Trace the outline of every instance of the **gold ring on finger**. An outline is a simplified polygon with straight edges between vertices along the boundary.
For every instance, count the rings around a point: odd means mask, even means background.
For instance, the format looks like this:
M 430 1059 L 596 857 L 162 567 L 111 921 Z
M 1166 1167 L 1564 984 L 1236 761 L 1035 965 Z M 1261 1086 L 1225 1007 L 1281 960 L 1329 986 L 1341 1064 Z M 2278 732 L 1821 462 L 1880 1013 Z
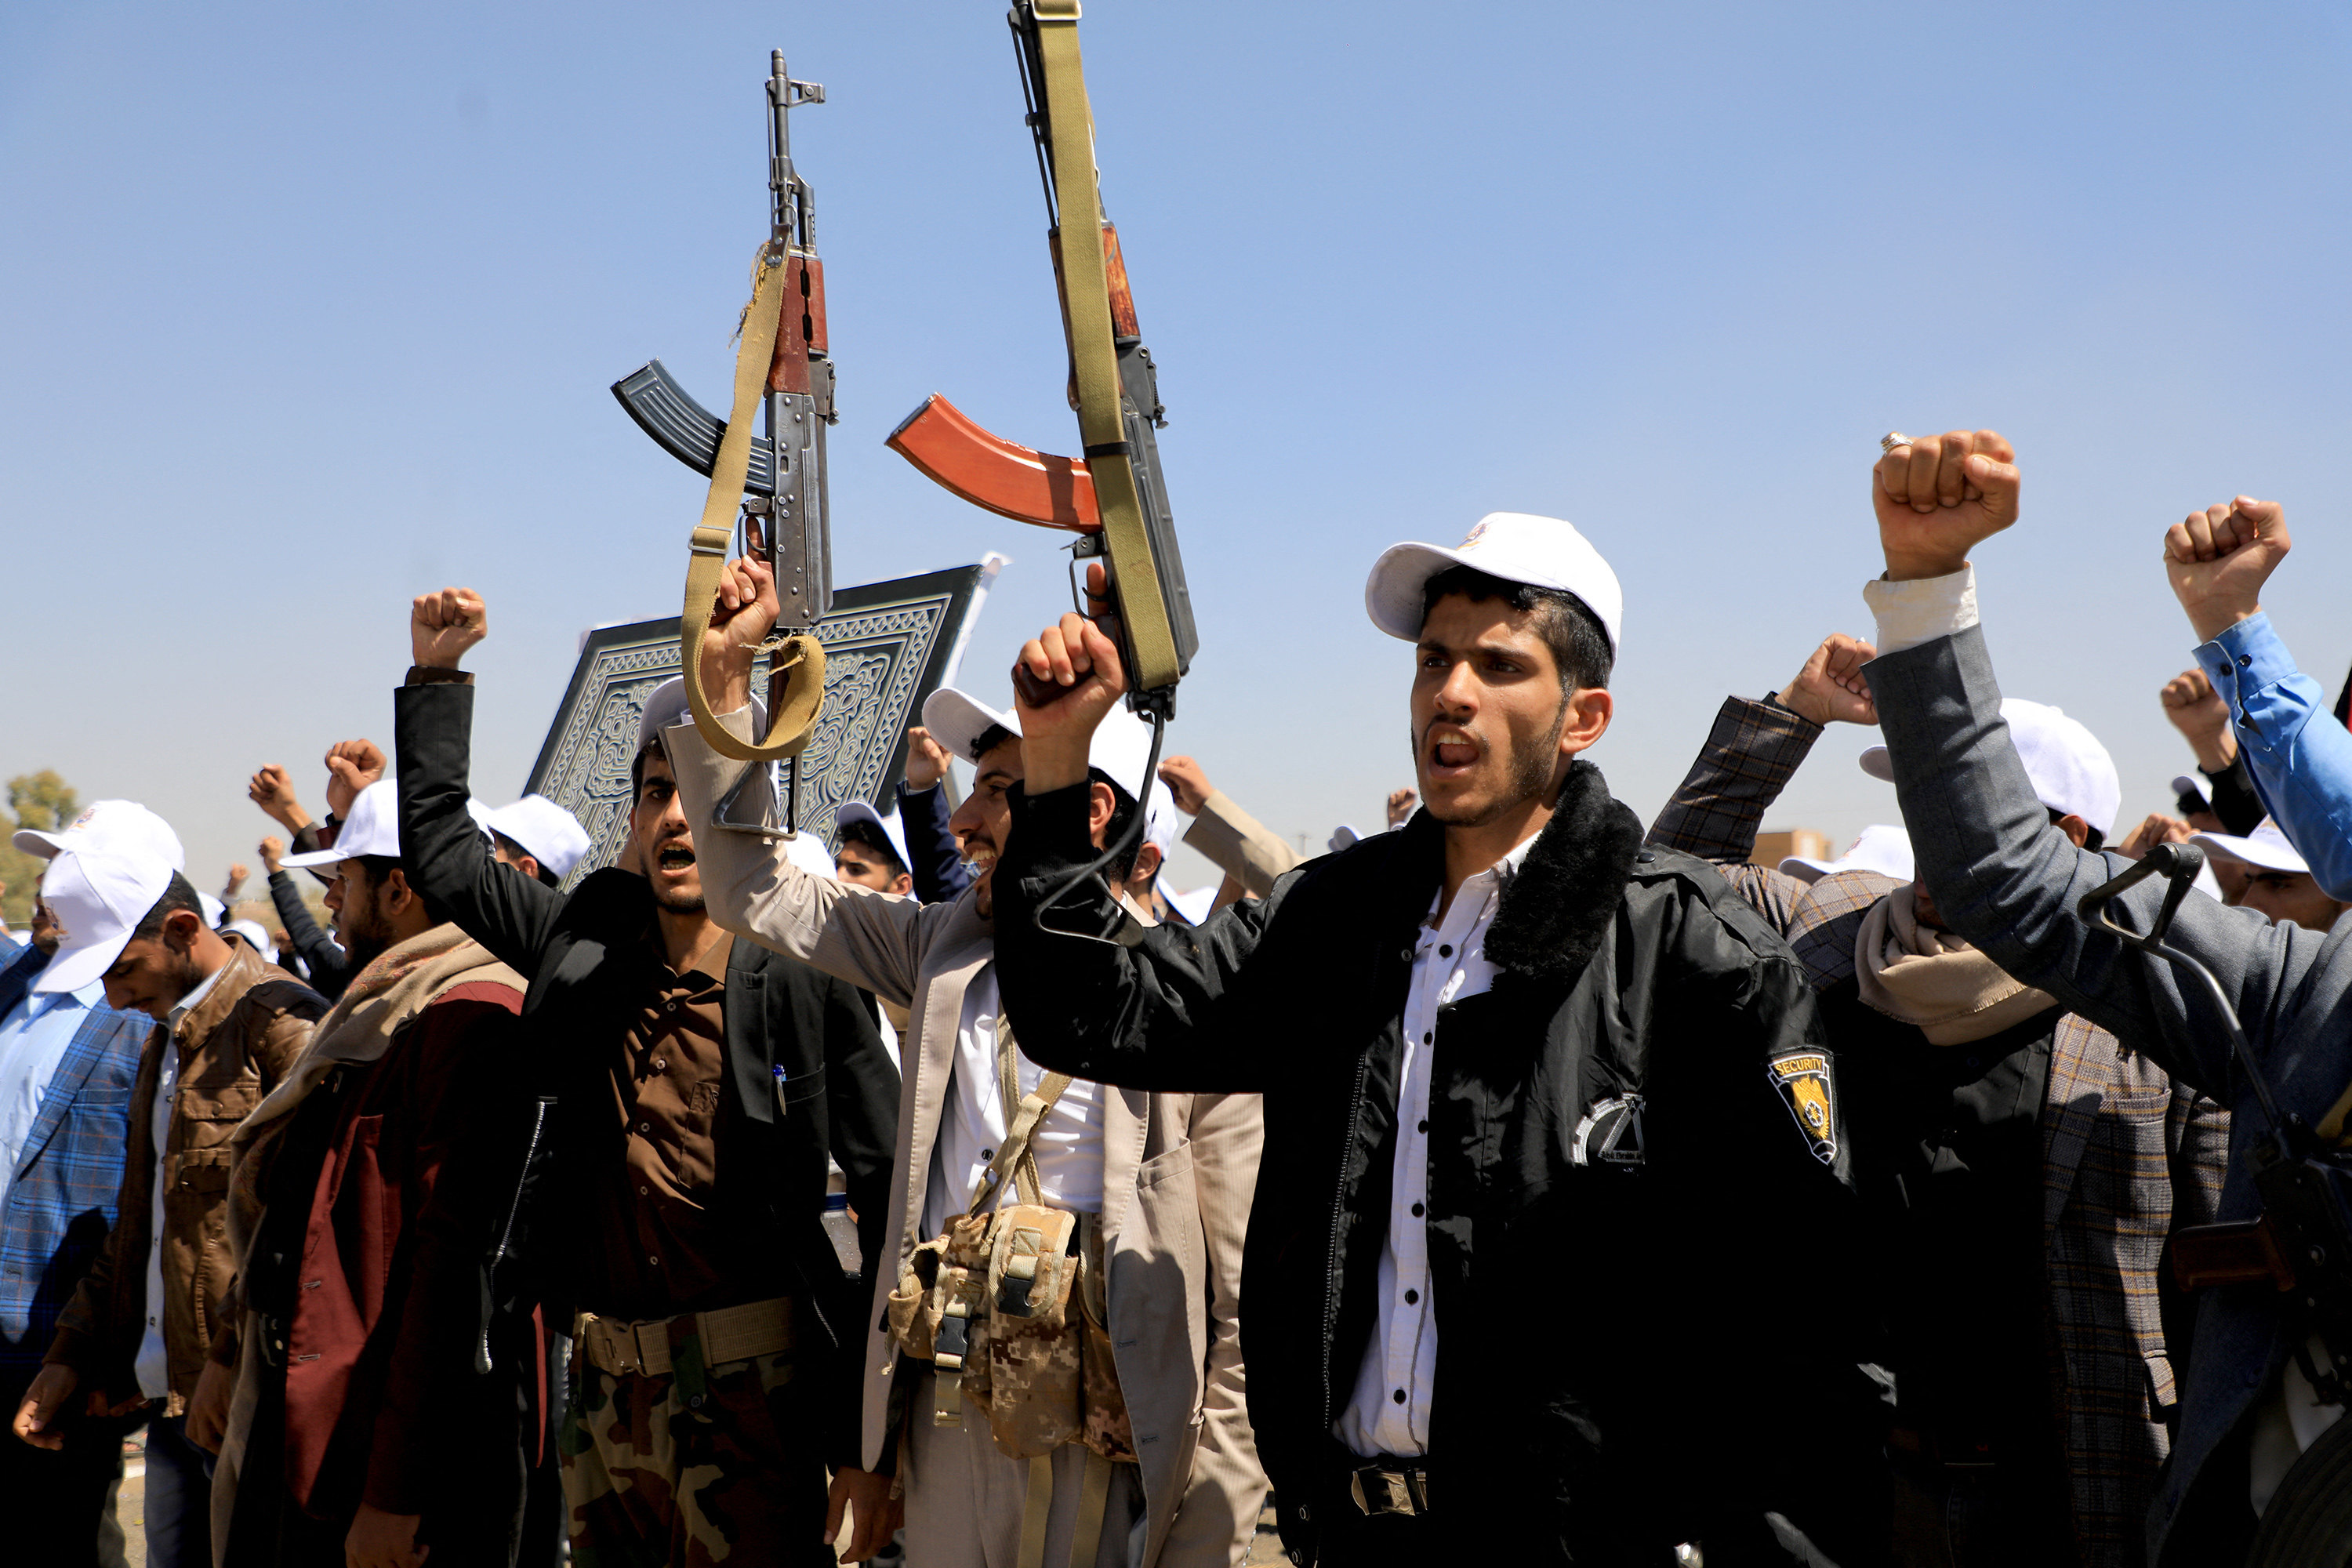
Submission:
M 1912 438 L 1898 431 L 1891 431 L 1881 437 L 1882 454 L 1890 455 L 1896 448 L 1912 445 Z

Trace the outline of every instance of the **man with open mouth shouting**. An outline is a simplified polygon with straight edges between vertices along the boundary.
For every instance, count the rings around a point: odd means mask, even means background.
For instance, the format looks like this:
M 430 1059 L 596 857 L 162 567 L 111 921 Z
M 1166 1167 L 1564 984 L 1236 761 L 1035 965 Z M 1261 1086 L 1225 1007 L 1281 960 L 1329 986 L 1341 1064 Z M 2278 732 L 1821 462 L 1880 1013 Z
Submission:
M 995 888 L 1004 1002 L 1041 1063 L 1108 1082 L 1166 1090 L 1264 1092 L 1267 1134 L 1245 1265 L 1251 1412 L 1287 1545 L 1307 1562 L 1385 1564 L 1442 1561 L 1469 1534 L 1503 1561 L 1664 1564 L 1692 1543 L 1710 1564 L 1835 1560 L 1857 1489 L 1864 1391 L 1838 1289 L 1852 1202 L 1837 1079 L 1801 966 L 1709 866 L 1643 845 L 1643 826 L 1581 756 L 1608 729 L 1622 599 L 1615 574 L 1574 527 L 1549 518 L 1495 513 L 1455 548 L 1401 543 L 1379 558 L 1364 591 L 1374 625 L 1413 647 L 1410 733 L 1423 809 L 1405 826 L 1285 873 L 1265 900 L 1223 910 L 1194 931 L 1147 930 L 1124 945 L 1068 937 L 1107 910 L 1038 911 L 1090 858 L 1082 784 L 1089 738 L 1126 689 L 1115 644 L 1074 613 L 1023 647 L 1022 665 L 1062 694 L 1018 712 L 1028 758 Z
M 734 942 L 706 912 L 696 830 L 679 802 L 659 731 L 687 709 L 681 681 L 651 694 L 629 763 L 634 799 L 622 865 L 591 871 L 568 893 L 496 858 L 467 810 L 473 689 L 458 659 L 488 634 L 485 605 L 470 590 L 452 588 L 416 598 L 411 626 L 415 664 L 394 700 L 402 857 L 414 880 L 461 928 L 529 979 L 520 1021 L 544 1121 L 441 1177 L 479 1194 L 474 1256 L 497 1261 L 479 1300 L 535 1291 L 559 1322 L 579 1314 L 568 1411 L 558 1440 L 574 1558 L 606 1563 L 832 1564 L 834 1526 L 852 1509 L 856 1527 L 845 1555 L 860 1560 L 887 1540 L 887 1479 L 857 1468 L 858 1361 L 866 1300 L 825 1228 L 828 1154 L 844 1170 L 867 1268 L 877 1262 L 898 1080 L 856 991 L 754 944 Z

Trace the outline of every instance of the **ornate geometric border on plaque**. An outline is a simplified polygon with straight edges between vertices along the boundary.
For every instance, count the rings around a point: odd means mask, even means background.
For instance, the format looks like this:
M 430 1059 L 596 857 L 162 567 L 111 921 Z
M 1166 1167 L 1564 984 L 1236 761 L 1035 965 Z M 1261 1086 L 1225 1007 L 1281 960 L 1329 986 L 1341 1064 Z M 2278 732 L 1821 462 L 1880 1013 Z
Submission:
M 853 798 L 878 804 L 904 769 L 905 731 L 929 693 L 948 679 L 998 562 L 838 590 L 829 616 L 816 630 L 827 655 L 824 709 L 814 735 L 798 760 L 798 824 L 832 844 L 836 808 Z M 569 687 L 526 787 L 573 811 L 592 838 L 593 847 L 566 882 L 567 889 L 593 870 L 613 863 L 626 835 L 632 754 L 644 702 L 657 687 L 679 673 L 679 617 L 599 629 L 587 635 Z M 765 690 L 764 660 L 753 689 Z

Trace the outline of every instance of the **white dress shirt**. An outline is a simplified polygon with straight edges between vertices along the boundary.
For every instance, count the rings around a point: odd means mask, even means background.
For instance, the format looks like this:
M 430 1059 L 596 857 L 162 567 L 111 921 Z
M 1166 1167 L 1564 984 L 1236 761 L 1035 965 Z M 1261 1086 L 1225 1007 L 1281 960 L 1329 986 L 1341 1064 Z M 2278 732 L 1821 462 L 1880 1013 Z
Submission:
M 1485 943 L 1502 895 L 1535 842 L 1530 835 L 1495 866 L 1465 880 L 1441 921 L 1436 895 L 1417 939 L 1402 1023 L 1403 1038 L 1391 1212 L 1379 1268 L 1376 1319 L 1349 1400 L 1332 1425 L 1335 1437 L 1358 1455 L 1426 1455 L 1438 1341 L 1426 1228 L 1428 1124 L 1434 1037 L 1441 1008 L 1491 988 L 1496 969 L 1486 957 Z
M 75 992 L 48 994 L 28 993 L 0 1022 L 0 1208 L 5 1208 L 7 1191 L 37 1121 L 49 1084 L 69 1044 L 90 1009 L 103 1000 L 103 982 L 95 981 Z
M 226 970 L 223 965 L 181 999 L 169 1013 L 151 1121 L 155 1165 L 152 1179 L 151 1240 L 147 1261 L 144 1331 L 133 1365 L 142 1394 L 151 1399 L 164 1399 L 169 1394 L 169 1366 L 163 1326 L 164 1289 L 162 1262 L 164 1220 L 163 1159 L 176 1090 L 180 1058 L 176 1031 L 186 1015 L 203 1001 Z
M 954 1059 L 929 1176 L 923 1223 L 924 1237 L 938 1237 L 969 1205 L 972 1190 L 1003 1140 L 1007 1121 L 999 1085 L 996 1037 L 1002 1004 L 992 962 L 976 973 L 965 994 Z M 1103 1194 L 1104 1160 L 1101 1088 L 1094 1083 L 1078 1079 L 1070 1084 L 1041 1121 L 1032 1142 L 1043 1201 L 1075 1213 L 1100 1213 Z M 1018 1050 L 1016 1034 L 1016 1068 L 1023 1094 L 1034 1093 L 1045 1071 Z

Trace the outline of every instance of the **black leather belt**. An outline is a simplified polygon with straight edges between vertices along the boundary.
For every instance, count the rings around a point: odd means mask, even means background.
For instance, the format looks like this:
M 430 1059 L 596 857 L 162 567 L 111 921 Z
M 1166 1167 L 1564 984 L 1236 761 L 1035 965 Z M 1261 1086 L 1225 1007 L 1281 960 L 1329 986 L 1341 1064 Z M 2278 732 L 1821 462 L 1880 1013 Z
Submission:
M 1349 1492 L 1356 1505 L 1367 1515 L 1422 1515 L 1431 1511 L 1428 1468 L 1423 1465 L 1400 1459 L 1363 1466 L 1351 1472 Z

